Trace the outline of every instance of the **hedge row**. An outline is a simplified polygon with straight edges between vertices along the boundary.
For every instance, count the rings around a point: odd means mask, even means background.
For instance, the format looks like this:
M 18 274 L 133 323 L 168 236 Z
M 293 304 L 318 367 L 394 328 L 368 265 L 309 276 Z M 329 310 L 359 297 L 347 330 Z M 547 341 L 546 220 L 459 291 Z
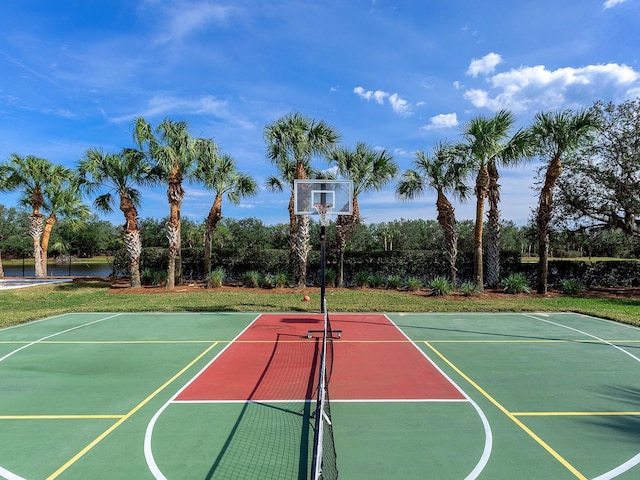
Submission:
M 426 283 L 438 276 L 448 276 L 448 266 L 444 252 L 403 250 L 388 252 L 346 252 L 344 267 L 345 286 L 354 286 L 357 275 L 364 272 L 383 278 L 394 275 L 404 278 L 415 277 Z M 558 285 L 561 280 L 570 279 L 579 280 L 587 287 L 640 287 L 640 262 L 628 261 L 590 262 L 556 260 L 549 263 L 548 285 Z M 227 280 L 238 281 L 247 271 L 255 271 L 264 274 L 289 273 L 289 251 L 261 249 L 241 251 L 214 251 L 212 255 L 212 268 L 222 267 L 227 272 Z M 523 273 L 533 287 L 536 283 L 537 264 L 522 264 L 519 252 L 503 252 L 501 277 L 504 278 L 513 273 Z M 182 249 L 183 278 L 193 280 L 202 280 L 202 249 Z M 144 248 L 141 258 L 141 270 L 165 271 L 167 267 L 166 248 Z M 457 263 L 459 283 L 473 280 L 473 257 L 469 254 L 460 254 Z M 311 285 L 319 285 L 320 257 L 319 252 L 313 251 L 309 254 L 307 282 Z M 121 251 L 114 258 L 114 272 L 118 275 L 128 275 L 127 252 Z M 336 269 L 336 256 L 328 252 L 327 268 Z

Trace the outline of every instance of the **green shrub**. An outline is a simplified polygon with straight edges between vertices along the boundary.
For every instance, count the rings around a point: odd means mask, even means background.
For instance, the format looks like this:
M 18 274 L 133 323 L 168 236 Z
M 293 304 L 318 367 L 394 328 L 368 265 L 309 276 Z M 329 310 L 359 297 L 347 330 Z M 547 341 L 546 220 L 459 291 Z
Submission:
M 403 286 L 403 282 L 399 275 L 389 275 L 387 278 L 386 285 L 388 289 L 397 289 Z
M 270 274 L 265 274 L 264 276 L 260 278 L 260 285 L 262 288 L 269 289 L 274 288 L 276 285 L 276 280 L 274 275 Z
M 381 277 L 376 275 L 370 275 L 367 281 L 370 288 L 378 288 L 382 287 L 383 283 L 383 281 Z
M 205 288 L 218 288 L 222 287 L 225 276 L 225 269 L 219 267 L 209 273 L 205 279 Z
M 335 287 L 337 275 L 334 269 L 326 269 L 325 272 L 325 285 L 328 287 Z
M 284 288 L 288 286 L 289 282 L 289 276 L 285 273 L 280 273 L 275 275 L 275 284 L 276 288 Z
M 530 289 L 526 278 L 523 274 L 519 273 L 515 273 L 502 280 L 501 284 L 503 288 L 504 292 L 511 294 L 530 293 Z
M 361 288 L 365 288 L 369 286 L 369 279 L 371 275 L 367 272 L 360 272 L 356 274 L 355 283 L 356 281 L 356 286 Z
M 255 271 L 247 271 L 242 276 L 242 282 L 243 286 L 250 288 L 256 288 L 260 286 L 261 282 L 260 274 Z
M 429 286 L 431 291 L 431 295 L 436 296 L 443 296 L 447 295 L 454 289 L 454 285 L 445 277 L 440 276 L 435 278 L 429 282 Z
M 564 279 L 560 281 L 560 288 L 563 294 L 571 295 L 575 295 L 584 292 L 585 288 L 584 284 L 581 281 L 572 279 Z
M 463 296 L 476 296 L 480 294 L 480 291 L 477 284 L 474 282 L 464 282 L 460 287 L 460 292 L 461 292 Z
M 155 286 L 159 286 L 165 284 L 167 275 L 167 273 L 165 272 L 156 271 L 151 269 L 146 269 L 141 272 L 141 283 L 144 285 Z
M 407 281 L 407 286 L 409 291 L 419 291 L 422 285 L 422 283 L 420 279 L 416 277 L 410 277 Z

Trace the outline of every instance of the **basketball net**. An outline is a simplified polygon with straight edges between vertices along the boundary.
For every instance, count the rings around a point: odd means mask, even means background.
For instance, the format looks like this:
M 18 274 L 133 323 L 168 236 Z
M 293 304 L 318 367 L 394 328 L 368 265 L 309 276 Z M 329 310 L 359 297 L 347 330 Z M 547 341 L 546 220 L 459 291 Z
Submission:
M 333 205 L 331 204 L 314 204 L 314 207 L 320 217 L 320 224 L 323 226 L 328 226 L 330 222 L 330 217 L 332 213 Z

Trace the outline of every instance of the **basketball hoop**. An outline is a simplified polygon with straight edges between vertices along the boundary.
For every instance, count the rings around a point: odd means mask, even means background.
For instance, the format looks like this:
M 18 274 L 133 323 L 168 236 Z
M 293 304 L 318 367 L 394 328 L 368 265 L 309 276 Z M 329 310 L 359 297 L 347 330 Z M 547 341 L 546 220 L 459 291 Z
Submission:
M 319 203 L 313 205 L 320 218 L 320 224 L 325 227 L 329 225 L 330 221 L 330 217 L 332 213 L 333 208 L 333 204 L 325 204 Z

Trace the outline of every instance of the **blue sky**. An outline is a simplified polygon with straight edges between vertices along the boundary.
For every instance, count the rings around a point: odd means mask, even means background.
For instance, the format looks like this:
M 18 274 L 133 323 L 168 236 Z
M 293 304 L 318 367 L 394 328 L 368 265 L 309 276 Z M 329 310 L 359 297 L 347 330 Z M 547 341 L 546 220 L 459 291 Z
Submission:
M 0 13 L 0 162 L 13 153 L 38 156 L 73 167 L 89 147 L 99 147 L 110 153 L 132 145 L 132 120 L 140 115 L 155 126 L 165 117 L 189 122 L 191 134 L 215 139 L 222 151 L 235 157 L 239 170 L 249 173 L 261 184 L 276 170 L 265 160 L 264 126 L 293 111 L 327 122 L 341 132 L 343 145 L 354 147 L 357 141 L 392 152 L 402 171 L 411 167 L 416 150 L 429 151 L 437 141 L 458 141 L 465 122 L 478 115 L 489 116 L 503 107 L 513 111 L 520 127 L 528 124 L 539 110 L 588 107 L 596 100 L 620 102 L 640 96 L 640 6 L 638 0 L 502 1 L 432 0 L 428 1 L 348 0 L 305 1 L 301 0 L 140 0 L 23 0 L 3 3 Z M 435 196 L 429 193 L 417 201 L 401 202 L 394 197 L 395 181 L 383 191 L 358 198 L 365 222 L 374 223 L 395 219 L 436 218 Z M 532 188 L 537 162 L 502 171 L 502 217 L 523 225 L 537 202 Z M 264 191 L 236 206 L 224 203 L 223 215 L 235 218 L 258 217 L 268 224 L 287 222 L 287 197 Z M 182 216 L 201 222 L 210 207 L 213 195 L 195 185 L 187 185 Z M 144 191 L 141 217 L 163 218 L 169 212 L 163 187 Z M 455 205 L 458 219 L 473 219 L 473 201 Z M 0 194 L 0 204 L 15 205 L 16 194 Z M 121 224 L 120 212 L 106 218 Z M 320 158 L 313 162 L 319 169 L 327 164 Z

